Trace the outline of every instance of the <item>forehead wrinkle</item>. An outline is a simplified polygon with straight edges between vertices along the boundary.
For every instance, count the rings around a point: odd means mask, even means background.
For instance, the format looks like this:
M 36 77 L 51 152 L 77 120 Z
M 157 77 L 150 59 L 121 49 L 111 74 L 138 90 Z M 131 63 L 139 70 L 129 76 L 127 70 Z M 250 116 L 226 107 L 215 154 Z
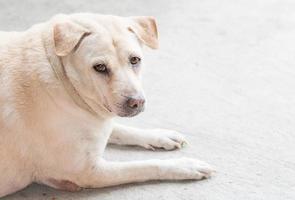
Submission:
M 124 63 L 126 60 L 127 59 L 123 57 L 124 53 L 122 52 L 123 48 L 119 47 L 121 46 L 119 41 L 113 37 L 112 40 L 112 46 L 114 50 L 114 52 L 116 56 L 115 56 L 117 59 L 119 65 L 124 65 Z
M 112 39 L 112 44 L 114 48 L 116 48 L 118 44 L 117 45 L 117 41 L 113 38 Z

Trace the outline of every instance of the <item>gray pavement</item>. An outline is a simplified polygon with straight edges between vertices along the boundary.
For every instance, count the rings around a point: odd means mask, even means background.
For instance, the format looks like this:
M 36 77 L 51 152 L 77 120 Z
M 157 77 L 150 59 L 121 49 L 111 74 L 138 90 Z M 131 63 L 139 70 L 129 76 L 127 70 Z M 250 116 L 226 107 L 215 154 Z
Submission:
M 258 200 L 282 200 L 295 199 L 295 11 L 295 1 L 287 0 L 223 0 L 188 0 L 184 1 L 168 0 L 133 0 L 110 1 L 96 0 L 67 0 L 63 1 L 57 0 L 0 0 L 0 26 L 2 30 L 23 30 L 35 23 L 46 20 L 56 13 L 91 12 L 128 16 L 133 15 L 154 15 L 158 20 L 160 35 L 160 49 L 156 51 L 146 50 L 147 65 L 144 74 L 144 83 L 148 99 L 148 105 L 145 113 L 133 119 L 119 119 L 127 123 L 141 127 L 158 127 L 175 129 L 184 133 L 189 141 L 190 145 L 179 151 L 163 152 L 165 151 L 152 152 L 137 148 L 111 146 L 107 148 L 106 158 L 117 160 L 126 160 L 179 157 L 183 156 L 200 158 L 217 167 L 218 173 L 210 179 L 202 181 L 164 182 L 152 182 L 140 184 L 132 184 L 102 189 L 86 190 L 76 193 L 61 192 L 47 187 L 35 184 L 13 195 L 3 198 L 8 200 L 25 199 L 33 200 L 86 199 L 114 200 L 129 199 L 148 200 L 152 199 L 219 200 L 253 199 Z

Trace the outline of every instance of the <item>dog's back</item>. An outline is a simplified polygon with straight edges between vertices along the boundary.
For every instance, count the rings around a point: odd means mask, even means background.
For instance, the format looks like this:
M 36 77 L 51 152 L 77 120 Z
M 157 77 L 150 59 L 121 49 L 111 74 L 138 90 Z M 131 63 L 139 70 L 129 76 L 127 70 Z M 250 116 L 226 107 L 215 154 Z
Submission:
M 8 32 L 0 31 L 0 46 L 7 44 L 7 43 L 21 35 L 22 32 Z

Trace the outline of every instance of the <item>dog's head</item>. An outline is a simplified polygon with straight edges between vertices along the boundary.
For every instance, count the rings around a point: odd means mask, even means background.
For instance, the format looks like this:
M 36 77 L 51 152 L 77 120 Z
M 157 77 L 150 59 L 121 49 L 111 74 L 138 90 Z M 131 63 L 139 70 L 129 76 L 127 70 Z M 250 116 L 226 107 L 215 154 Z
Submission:
M 144 61 L 142 51 L 142 46 L 146 45 L 154 49 L 158 47 L 158 37 L 155 19 L 151 17 L 121 17 L 104 15 L 86 14 L 78 14 L 74 15 L 64 16 L 60 19 L 55 20 L 53 27 L 54 46 L 56 55 L 61 57 L 67 75 L 81 97 L 93 110 L 102 109 L 119 116 L 126 117 L 134 116 L 143 111 L 145 102 L 144 94 L 140 80 L 140 74 Z

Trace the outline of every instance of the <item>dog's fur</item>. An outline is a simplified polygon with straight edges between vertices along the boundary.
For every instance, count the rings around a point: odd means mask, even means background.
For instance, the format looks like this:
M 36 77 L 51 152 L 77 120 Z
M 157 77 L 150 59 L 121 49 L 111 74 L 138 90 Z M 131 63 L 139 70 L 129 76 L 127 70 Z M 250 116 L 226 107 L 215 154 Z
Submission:
M 183 137 L 175 131 L 158 129 L 152 130 L 142 130 L 115 124 L 112 120 L 116 115 L 123 116 L 134 116 L 142 110 L 129 111 L 123 106 L 127 96 L 139 94 L 143 96 L 140 80 L 140 69 L 142 65 L 134 67 L 130 66 L 129 59 L 130 55 L 135 55 L 142 58 L 141 46 L 146 45 L 152 48 L 157 48 L 158 44 L 157 27 L 153 17 L 122 17 L 91 14 L 57 15 L 47 22 L 36 25 L 24 32 L 0 32 L 0 157 L 0 197 L 4 196 L 19 190 L 34 182 L 45 184 L 58 189 L 74 191 L 84 188 L 95 188 L 142 181 L 171 179 L 200 179 L 211 176 L 212 170 L 209 165 L 195 159 L 185 158 L 165 160 L 154 160 L 127 162 L 104 161 L 103 154 L 107 142 L 124 145 L 138 145 L 148 149 L 161 148 L 168 150 L 180 148 L 184 141 Z M 110 73 L 106 75 L 100 74 L 91 67 L 98 62 L 107 63 Z

